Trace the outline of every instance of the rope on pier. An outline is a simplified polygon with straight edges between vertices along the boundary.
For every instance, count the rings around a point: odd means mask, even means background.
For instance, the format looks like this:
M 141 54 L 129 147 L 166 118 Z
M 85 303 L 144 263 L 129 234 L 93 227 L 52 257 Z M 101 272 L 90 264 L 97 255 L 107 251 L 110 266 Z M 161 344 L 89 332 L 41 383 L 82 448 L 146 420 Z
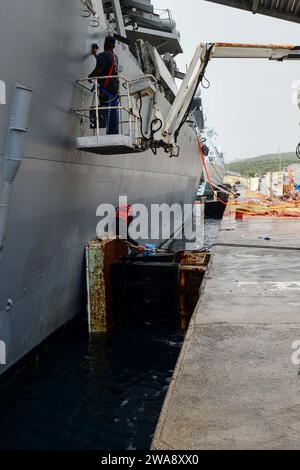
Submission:
M 263 196 L 256 193 L 261 200 L 259 201 L 239 201 L 235 200 L 226 202 L 221 199 L 216 192 L 208 171 L 202 146 L 200 139 L 198 139 L 198 144 L 203 166 L 214 197 L 221 203 L 228 207 L 233 207 L 238 212 L 248 215 L 252 215 L 284 217 L 300 217 L 300 199 L 292 200 L 288 202 L 281 202 L 277 199 L 269 200 L 271 199 L 261 199 Z

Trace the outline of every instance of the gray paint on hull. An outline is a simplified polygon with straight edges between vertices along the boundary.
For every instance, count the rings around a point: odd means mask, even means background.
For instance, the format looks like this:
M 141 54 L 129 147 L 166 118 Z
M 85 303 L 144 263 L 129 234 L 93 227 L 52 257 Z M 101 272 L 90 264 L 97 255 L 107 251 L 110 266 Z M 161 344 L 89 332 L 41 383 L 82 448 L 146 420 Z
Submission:
M 102 157 L 75 150 L 75 140 L 80 131 L 79 120 L 69 111 L 80 98 L 74 84 L 75 80 L 86 75 L 93 66 L 93 60 L 88 55 L 90 43 L 105 38 L 106 30 L 89 28 L 89 20 L 81 16 L 81 0 L 12 0 L 6 5 L 1 5 L 0 28 L 0 61 L 6 66 L 1 68 L 0 79 L 7 83 L 7 105 L 0 105 L 0 155 L 3 156 L 13 89 L 16 82 L 20 82 L 34 90 L 29 126 L 30 130 L 25 147 L 25 157 L 14 183 L 4 248 L 0 253 L 0 339 L 7 343 L 7 366 L 0 366 L 0 374 L 84 308 L 84 245 L 94 238 L 97 224 L 96 211 L 98 205 L 107 202 L 117 204 L 118 196 L 127 194 L 130 202 L 155 203 L 187 203 L 192 201 L 196 194 L 201 173 L 201 165 L 194 133 L 188 126 L 184 127 L 180 140 L 182 151 L 179 159 L 170 159 L 161 152 L 156 158 L 149 152 L 137 155 Z M 126 47 L 119 46 L 117 52 L 126 76 L 135 77 L 141 73 Z M 170 104 L 161 96 L 161 108 L 166 112 Z M 13 306 L 7 310 L 8 299 L 13 300 Z

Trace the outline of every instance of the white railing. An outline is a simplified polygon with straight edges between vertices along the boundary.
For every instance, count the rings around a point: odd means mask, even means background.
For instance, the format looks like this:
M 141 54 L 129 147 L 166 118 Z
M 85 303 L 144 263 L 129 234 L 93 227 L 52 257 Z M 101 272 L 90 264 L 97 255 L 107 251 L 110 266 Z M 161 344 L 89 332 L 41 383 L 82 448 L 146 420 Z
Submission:
M 83 126 L 83 133 L 85 137 L 94 130 L 94 134 L 99 138 L 104 128 L 100 123 L 101 110 L 106 116 L 106 134 L 109 126 L 108 117 L 109 111 L 118 110 L 119 114 L 118 120 L 119 122 L 119 133 L 128 136 L 133 140 L 137 138 L 139 134 L 140 118 L 138 110 L 136 108 L 135 101 L 130 94 L 129 89 L 130 81 L 122 76 L 100 76 L 102 77 L 84 78 L 76 81 L 77 85 L 81 87 L 84 91 L 82 98 L 81 107 L 72 111 L 81 117 Z M 100 96 L 101 88 L 98 81 L 108 79 L 119 79 L 119 92 L 118 94 L 119 102 L 118 106 L 103 106 Z M 96 124 L 95 129 L 90 129 L 91 126 L 87 126 L 87 123 L 91 123 L 91 115 L 93 111 L 95 115 Z
M 154 13 L 160 17 L 160 21 L 161 20 L 167 24 L 168 23 L 169 23 L 171 32 L 175 27 L 175 22 L 172 16 L 172 14 L 171 10 L 167 9 L 164 9 L 154 8 Z

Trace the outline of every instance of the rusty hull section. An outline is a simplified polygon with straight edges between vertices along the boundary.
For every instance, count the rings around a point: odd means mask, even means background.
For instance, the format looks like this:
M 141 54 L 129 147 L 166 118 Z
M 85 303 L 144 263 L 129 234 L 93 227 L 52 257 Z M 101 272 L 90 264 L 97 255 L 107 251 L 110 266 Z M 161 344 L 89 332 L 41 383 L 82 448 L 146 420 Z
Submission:
M 128 254 L 128 249 L 126 244 L 122 240 L 115 239 L 104 241 L 94 241 L 88 244 L 86 248 L 88 307 L 89 329 L 91 333 L 101 333 L 109 331 L 114 325 L 113 310 L 113 303 L 112 294 L 113 290 L 111 270 L 112 264 Z M 197 305 L 200 294 L 200 289 L 210 258 L 209 253 L 186 251 L 182 251 L 175 254 L 174 266 L 177 266 L 178 280 L 175 279 L 175 291 L 177 286 L 177 291 L 172 294 L 177 298 L 175 310 L 173 315 L 178 316 L 177 326 L 184 332 L 188 327 L 191 318 Z M 163 267 L 158 262 L 154 269 L 160 270 Z M 131 303 L 136 300 L 138 296 L 131 296 Z M 148 260 L 145 264 L 145 269 L 151 265 Z
M 200 297 L 200 288 L 211 256 L 207 253 L 199 252 L 190 252 L 185 251 L 178 254 L 180 263 L 179 266 L 179 278 L 178 282 L 179 298 L 179 316 L 180 326 L 182 330 L 186 330 L 188 328 L 190 320 L 194 312 Z
M 111 275 L 110 271 L 112 262 L 117 261 L 119 258 L 128 254 L 128 248 L 121 240 L 115 239 L 111 239 L 103 241 L 93 241 L 88 244 L 86 248 L 87 291 L 88 293 L 88 307 L 89 329 L 90 333 L 100 333 L 109 331 L 113 327 L 112 308 L 112 294 Z

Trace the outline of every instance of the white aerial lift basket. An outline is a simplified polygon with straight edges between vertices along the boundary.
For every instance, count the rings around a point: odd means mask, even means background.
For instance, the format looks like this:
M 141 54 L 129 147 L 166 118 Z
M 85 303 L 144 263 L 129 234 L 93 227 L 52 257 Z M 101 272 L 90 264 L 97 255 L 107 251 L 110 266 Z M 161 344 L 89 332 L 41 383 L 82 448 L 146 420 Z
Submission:
M 140 138 L 141 118 L 136 106 L 137 97 L 144 97 L 154 95 L 156 91 L 155 84 L 156 80 L 151 76 L 144 76 L 133 80 L 129 80 L 120 76 L 105 76 L 78 80 L 77 83 L 83 89 L 82 108 L 73 110 L 74 113 L 80 116 L 83 126 L 83 135 L 77 138 L 76 142 L 76 146 L 78 150 L 94 153 L 101 155 L 119 155 L 133 153 L 138 153 L 143 151 Z M 118 79 L 120 83 L 119 102 L 118 106 L 105 106 L 101 105 L 99 80 L 104 80 L 109 78 L 113 78 Z M 105 131 L 109 124 L 107 114 L 117 109 L 119 116 L 119 134 L 110 134 Z M 94 116 L 94 127 L 89 129 L 89 124 L 91 121 L 91 112 Z M 101 113 L 105 116 L 105 129 L 101 121 Z
M 115 134 L 117 135 L 91 136 L 77 137 L 77 149 L 83 151 L 104 155 L 126 154 L 131 153 L 136 153 L 140 151 L 135 145 L 131 136 L 120 134 Z

